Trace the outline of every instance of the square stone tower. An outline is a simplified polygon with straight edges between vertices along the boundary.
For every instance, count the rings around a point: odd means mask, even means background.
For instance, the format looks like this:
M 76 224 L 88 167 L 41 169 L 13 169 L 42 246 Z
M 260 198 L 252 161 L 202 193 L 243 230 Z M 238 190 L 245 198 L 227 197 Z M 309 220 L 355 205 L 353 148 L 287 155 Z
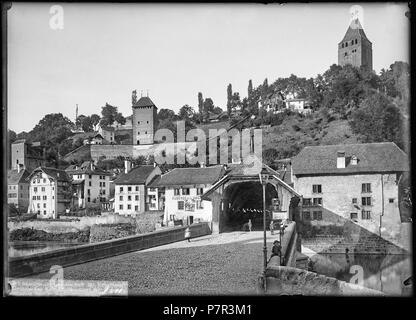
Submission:
M 132 120 L 133 134 L 132 132 L 133 140 L 133 145 L 148 145 L 154 143 L 154 132 L 156 127 L 157 121 L 157 108 L 149 97 L 141 97 L 138 101 L 132 100 L 133 104 L 132 106 L 133 112 Z
M 358 19 L 352 20 L 348 29 L 343 39 L 338 45 L 338 63 L 341 67 L 347 64 L 350 64 L 358 68 L 362 66 L 368 70 L 373 71 L 372 56 L 372 43 L 368 40 L 362 27 Z

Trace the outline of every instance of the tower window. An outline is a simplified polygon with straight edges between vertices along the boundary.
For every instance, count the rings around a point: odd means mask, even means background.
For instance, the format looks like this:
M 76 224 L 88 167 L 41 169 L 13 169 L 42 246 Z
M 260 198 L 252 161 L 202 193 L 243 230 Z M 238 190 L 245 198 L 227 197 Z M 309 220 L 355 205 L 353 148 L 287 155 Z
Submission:
M 355 38 L 355 44 L 359 43 L 358 42 L 357 38 L 356 40 Z
M 140 121 L 138 121 L 138 124 L 140 124 Z
M 344 43 L 342 43 L 342 48 L 344 48 Z
M 351 43 L 352 46 L 354 44 L 354 40 L 352 40 Z
M 348 47 L 348 43 L 346 41 L 345 46 L 346 47 Z

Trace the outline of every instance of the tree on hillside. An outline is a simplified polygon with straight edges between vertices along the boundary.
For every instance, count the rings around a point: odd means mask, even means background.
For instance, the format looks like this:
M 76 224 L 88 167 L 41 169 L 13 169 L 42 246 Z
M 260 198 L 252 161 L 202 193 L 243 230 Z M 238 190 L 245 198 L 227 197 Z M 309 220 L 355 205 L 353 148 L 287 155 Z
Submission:
M 102 116 L 100 122 L 100 126 L 104 127 L 106 126 L 110 126 L 116 121 L 120 124 L 125 124 L 126 120 L 122 115 L 122 114 L 118 112 L 118 108 L 107 103 L 105 103 L 107 104 L 103 107 L 101 112 Z
M 162 120 L 169 119 L 172 121 L 176 120 L 176 116 L 174 111 L 170 109 L 166 109 L 162 108 L 163 109 L 160 109 L 157 115 L 158 120 Z
M 32 131 L 27 136 L 29 142 L 39 141 L 43 145 L 45 146 L 46 152 L 46 159 L 50 165 L 57 165 L 59 156 L 58 151 L 61 143 L 67 139 L 68 137 L 72 135 L 71 129 L 74 125 L 68 118 L 59 113 L 49 114 L 42 118 Z
M 189 120 L 192 118 L 193 118 L 194 113 L 195 113 L 193 108 L 190 106 L 186 104 L 187 105 L 182 106 L 179 111 L 178 114 L 179 118 L 183 120 Z
M 251 78 L 249 81 L 248 88 L 248 96 L 246 97 L 250 98 L 253 92 L 253 86 Z
M 94 131 L 97 131 L 97 127 L 100 121 L 100 116 L 96 114 L 92 114 L 90 117 L 91 121 Z
M 399 147 L 403 148 L 403 133 L 401 130 L 404 120 L 398 108 L 383 94 L 376 93 L 363 100 L 358 109 L 353 112 L 351 116 L 350 125 L 354 133 L 361 135 L 363 138 L 363 142 L 377 142 L 392 141 L 396 143 Z
M 233 95 L 232 91 L 232 87 L 231 82 L 227 87 L 227 112 L 228 116 L 230 116 L 232 112 L 232 95 Z
M 212 112 L 213 112 L 214 108 L 215 107 L 212 99 L 210 98 L 206 98 L 204 101 L 203 107 L 204 113 L 204 120 L 207 121 L 209 117 L 209 113 Z
M 203 96 L 201 92 L 199 92 L 198 95 L 198 111 L 200 119 L 201 123 L 202 122 L 204 110 L 204 103 Z

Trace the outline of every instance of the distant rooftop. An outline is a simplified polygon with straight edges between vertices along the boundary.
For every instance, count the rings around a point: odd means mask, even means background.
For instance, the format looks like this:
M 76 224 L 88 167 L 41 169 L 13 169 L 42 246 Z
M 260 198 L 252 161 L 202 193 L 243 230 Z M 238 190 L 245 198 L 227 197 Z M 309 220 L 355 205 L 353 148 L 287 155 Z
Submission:
M 156 107 L 156 106 L 149 97 L 142 97 L 132 106 L 135 107 L 153 107 L 151 106 Z
M 120 174 L 113 182 L 117 185 L 134 185 L 145 184 L 147 179 L 152 172 L 156 168 L 152 165 L 144 165 L 142 166 L 136 167 L 130 170 L 127 174 L 125 173 Z

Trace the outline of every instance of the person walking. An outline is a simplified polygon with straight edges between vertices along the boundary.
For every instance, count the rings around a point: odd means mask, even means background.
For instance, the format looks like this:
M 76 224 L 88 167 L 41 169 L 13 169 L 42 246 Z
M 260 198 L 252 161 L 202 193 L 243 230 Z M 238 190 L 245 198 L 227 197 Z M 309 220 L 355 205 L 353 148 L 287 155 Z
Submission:
M 250 218 L 248 222 L 249 231 L 251 232 L 252 230 L 252 223 Z

